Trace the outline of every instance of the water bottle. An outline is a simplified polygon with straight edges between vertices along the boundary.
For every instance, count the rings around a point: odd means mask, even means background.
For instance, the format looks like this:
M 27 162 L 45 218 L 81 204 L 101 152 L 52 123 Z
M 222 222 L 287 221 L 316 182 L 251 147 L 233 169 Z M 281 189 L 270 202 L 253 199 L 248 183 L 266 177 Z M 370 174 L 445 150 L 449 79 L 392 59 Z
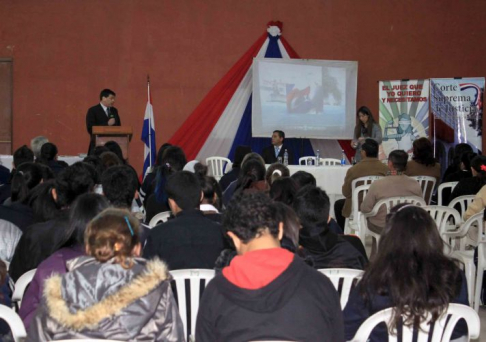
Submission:
M 319 166 L 320 164 L 320 152 L 317 148 L 316 153 L 316 159 L 315 166 Z
M 288 166 L 288 154 L 287 149 L 285 149 L 284 156 L 284 160 L 283 164 L 286 166 Z
M 341 165 L 342 166 L 346 165 L 346 158 L 344 150 L 342 150 Z

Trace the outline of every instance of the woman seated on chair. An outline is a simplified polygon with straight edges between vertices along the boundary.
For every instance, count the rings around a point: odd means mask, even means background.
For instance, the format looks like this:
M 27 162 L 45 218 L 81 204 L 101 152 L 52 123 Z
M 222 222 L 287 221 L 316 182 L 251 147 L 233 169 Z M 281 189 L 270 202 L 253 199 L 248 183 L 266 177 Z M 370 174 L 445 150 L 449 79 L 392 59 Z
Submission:
M 408 204 L 400 204 L 392 209 L 387 218 L 386 226 L 381 236 L 379 249 L 376 255 L 365 272 L 361 281 L 353 290 L 344 311 L 345 334 L 346 340 L 351 340 L 362 323 L 369 317 L 377 312 L 387 308 L 394 307 L 392 328 L 401 322 L 402 315 L 404 325 L 411 326 L 421 322 L 427 313 L 432 314 L 433 319 L 437 319 L 447 308 L 449 303 L 456 303 L 468 305 L 466 280 L 457 263 L 443 253 L 443 243 L 435 223 L 429 214 L 422 208 Z M 388 334 L 386 330 L 386 325 L 382 324 L 376 327 L 370 336 L 370 341 L 388 341 Z M 456 327 L 452 336 L 454 340 L 466 333 L 465 323 L 461 320 Z
M 436 184 L 439 184 L 441 175 L 441 167 L 439 163 L 437 163 L 434 157 L 433 146 L 431 142 L 427 138 L 423 137 L 418 139 L 413 142 L 413 155 L 412 160 L 408 162 L 404 174 L 408 176 L 428 176 L 436 178 Z
M 85 246 L 88 256 L 83 256 L 67 262 L 68 273 L 51 277 L 45 283 L 45 290 L 41 304 L 29 328 L 28 341 L 44 341 L 60 339 L 84 339 L 88 338 L 139 341 L 184 341 L 184 330 L 170 286 L 168 270 L 165 264 L 158 260 L 147 261 L 139 257 L 141 249 L 139 238 L 139 221 L 127 211 L 116 209 L 107 209 L 93 219 L 88 226 L 85 235 Z
M 486 183 L 486 156 L 475 156 L 470 163 L 470 169 L 472 173 L 472 177 L 468 178 L 464 178 L 460 180 L 451 193 L 450 200 L 452 200 L 459 196 L 470 195 L 476 195 Z

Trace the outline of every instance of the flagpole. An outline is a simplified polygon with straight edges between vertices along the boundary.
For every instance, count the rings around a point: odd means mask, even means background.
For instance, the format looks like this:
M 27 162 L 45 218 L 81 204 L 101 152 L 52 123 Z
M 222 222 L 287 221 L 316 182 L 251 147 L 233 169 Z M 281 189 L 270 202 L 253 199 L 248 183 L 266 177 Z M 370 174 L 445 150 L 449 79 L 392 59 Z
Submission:
M 152 154 L 151 139 L 152 121 L 152 116 L 149 116 L 149 161 L 150 169 L 152 169 Z M 150 99 L 150 77 L 148 73 L 147 75 L 148 93 L 148 104 L 149 102 L 151 106 L 152 105 Z M 152 108 L 152 112 L 153 114 L 153 110 Z

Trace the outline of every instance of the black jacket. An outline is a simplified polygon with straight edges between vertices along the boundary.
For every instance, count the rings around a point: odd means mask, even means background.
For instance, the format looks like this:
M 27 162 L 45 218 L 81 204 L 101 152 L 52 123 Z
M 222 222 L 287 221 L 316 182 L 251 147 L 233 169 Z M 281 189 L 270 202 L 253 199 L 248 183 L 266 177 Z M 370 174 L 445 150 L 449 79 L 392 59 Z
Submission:
M 10 222 L 17 226 L 23 233 L 28 227 L 34 223 L 34 216 L 32 210 L 29 206 L 22 204 L 18 202 L 15 202 L 8 206 L 0 205 L 0 219 L 2 219 Z
M 93 126 L 108 126 L 108 122 L 110 118 L 109 118 L 101 105 L 102 104 L 98 104 L 90 108 L 89 107 L 86 117 L 86 126 L 87 130 L 90 135 L 90 145 L 88 155 L 95 146 L 95 141 L 93 136 L 91 136 Z M 114 126 L 121 126 L 121 121 L 116 108 L 112 107 L 110 109 L 110 117 L 112 117 L 116 120 Z
M 205 217 L 203 213 L 198 210 L 194 209 L 192 210 L 185 210 L 181 212 L 173 219 L 154 227 L 150 232 L 144 247 L 143 258 L 150 259 L 157 256 L 168 264 L 170 270 L 197 268 L 213 269 L 216 260 L 224 248 L 224 243 L 221 225 Z
M 255 290 L 249 290 L 238 287 L 230 282 L 221 274 L 217 275 L 208 285 L 203 295 L 199 308 L 196 329 L 196 341 L 201 342 L 215 342 L 220 341 L 229 342 L 263 340 L 277 340 L 335 342 L 344 341 L 343 319 L 338 295 L 332 284 L 327 277 L 308 266 L 299 257 L 294 257 L 293 261 L 283 273 L 265 287 Z
M 266 164 L 271 164 L 275 163 L 279 160 L 278 159 L 275 155 L 275 148 L 273 145 L 269 145 L 271 146 L 268 146 L 263 149 L 262 156 Z M 280 149 L 278 156 L 282 158 L 282 162 L 283 162 L 285 150 L 287 150 L 288 156 L 288 164 L 290 165 L 294 164 L 294 157 L 293 153 L 289 147 L 285 144 L 283 144 Z

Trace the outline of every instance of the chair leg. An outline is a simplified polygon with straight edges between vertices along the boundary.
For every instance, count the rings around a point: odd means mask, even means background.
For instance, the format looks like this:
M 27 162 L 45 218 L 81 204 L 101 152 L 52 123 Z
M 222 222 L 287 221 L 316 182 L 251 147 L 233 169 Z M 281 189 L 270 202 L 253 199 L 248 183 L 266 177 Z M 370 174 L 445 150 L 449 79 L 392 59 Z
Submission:
M 474 277 L 476 273 L 476 268 L 473 261 L 471 260 L 466 262 L 465 263 L 465 273 L 467 282 L 468 294 L 468 299 L 471 307 L 474 307 L 474 301 L 473 303 L 474 297 L 474 281 Z
M 483 277 L 484 268 L 478 265 L 476 279 L 474 297 L 474 305 L 473 307 L 476 312 L 479 312 L 479 308 L 481 293 L 482 289 Z

